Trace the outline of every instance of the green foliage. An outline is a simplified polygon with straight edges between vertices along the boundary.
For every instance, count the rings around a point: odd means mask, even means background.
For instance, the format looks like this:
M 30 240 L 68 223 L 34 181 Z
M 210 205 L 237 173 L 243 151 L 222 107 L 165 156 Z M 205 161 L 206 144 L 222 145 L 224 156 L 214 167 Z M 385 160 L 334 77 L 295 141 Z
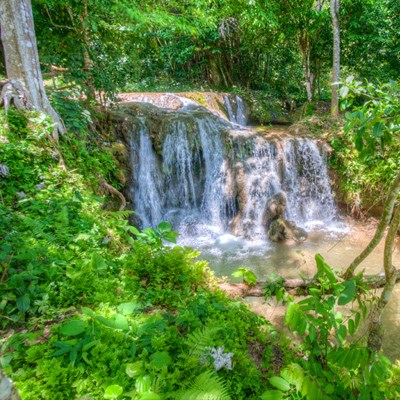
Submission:
M 179 233 L 172 231 L 172 225 L 167 222 L 161 222 L 156 229 L 150 228 L 144 228 L 141 232 L 136 228 L 132 226 L 128 227 L 129 232 L 134 234 L 138 240 L 156 247 L 162 247 L 162 241 L 164 240 L 169 242 L 176 243 L 176 237 L 179 236 Z
M 317 273 L 312 280 L 312 285 L 308 288 L 309 296 L 302 300 L 296 302 L 289 295 L 286 313 L 286 323 L 292 332 L 296 332 L 301 337 L 303 358 L 283 369 L 280 375 L 270 379 L 270 384 L 276 389 L 267 391 L 263 394 L 262 399 L 280 399 L 289 396 L 294 399 L 305 397 L 311 400 L 340 398 L 353 399 L 359 398 L 382 399 L 386 390 L 386 385 L 377 385 L 390 378 L 391 363 L 381 355 L 376 355 L 367 348 L 356 342 L 348 342 L 348 337 L 353 336 L 359 326 L 362 317 L 366 315 L 366 305 L 360 294 L 366 291 L 359 276 L 346 281 L 341 281 L 336 274 L 320 255 L 316 254 Z M 357 302 L 358 309 L 351 308 L 347 314 L 337 310 L 337 306 L 342 306 Z
M 196 378 L 189 388 L 177 394 L 175 398 L 178 400 L 200 400 L 204 399 L 215 400 L 230 400 L 229 392 L 226 386 L 221 378 L 220 378 L 214 373 L 210 371 L 205 371 Z
M 331 164 L 340 172 L 342 189 L 347 195 L 349 203 L 353 202 L 356 207 L 370 208 L 377 204 L 383 203 L 387 191 L 398 172 L 400 163 L 400 146 L 399 137 L 400 131 L 399 108 L 399 84 L 395 82 L 390 82 L 386 84 L 374 85 L 370 83 L 364 84 L 349 77 L 341 89 L 341 93 L 344 98 L 340 107 L 350 110 L 346 113 L 346 124 L 344 134 L 335 136 L 330 143 L 335 151 Z
M 284 286 L 285 279 L 277 275 L 272 273 L 273 274 L 269 274 L 265 282 L 264 289 L 263 287 L 264 293 L 264 297 L 267 299 L 271 298 L 272 296 L 276 295 L 279 302 L 281 300 L 278 293 L 281 292 Z
M 266 322 L 249 311 L 245 304 L 231 301 L 217 289 L 210 290 L 213 278 L 205 261 L 197 261 L 198 253 L 188 248 L 164 246 L 163 241 L 175 241 L 176 235 L 169 223 L 163 222 L 155 229 L 137 230 L 127 226 L 128 212 L 111 212 L 103 209 L 104 200 L 96 194 L 98 174 L 110 176 L 115 167 L 110 157 L 109 163 L 102 162 L 101 139 L 82 130 L 78 137 L 68 136 L 60 144 L 67 167 L 71 162 L 74 169 L 63 170 L 54 156 L 57 149 L 50 138 L 49 121 L 34 113 L 13 113 L 7 121 L 2 113 L 1 140 L 4 144 L 0 149 L 2 160 L 10 169 L 9 175 L 0 180 L 1 198 L 0 308 L 2 329 L 9 331 L 1 346 L 0 365 L 15 381 L 22 396 L 29 399 L 116 398 L 128 397 L 139 400 L 211 395 L 215 398 L 256 398 L 262 390 L 261 369 L 267 370 L 271 363 L 267 352 L 257 356 L 257 364 L 249 355 L 249 346 L 269 347 L 278 342 L 277 335 Z M 223 348 L 232 355 L 232 370 L 222 369 L 214 373 L 209 347 Z M 23 191 L 26 197 L 16 194 Z
M 356 148 L 360 153 L 360 157 L 364 157 L 369 154 L 373 154 L 378 150 L 384 151 L 387 146 L 394 140 L 398 139 L 400 134 L 400 84 L 393 81 L 377 86 L 370 83 L 364 85 L 350 76 L 346 81 L 345 85 L 341 87 L 341 95 L 344 99 L 340 106 L 345 109 L 352 106 L 357 95 L 367 100 L 360 106 L 355 106 L 351 113 L 346 113 L 347 124 L 345 130 L 355 133 L 354 139 Z
M 243 279 L 243 282 L 250 286 L 254 286 L 257 282 L 257 278 L 253 271 L 250 270 L 242 267 L 238 267 L 231 275 L 234 277 Z

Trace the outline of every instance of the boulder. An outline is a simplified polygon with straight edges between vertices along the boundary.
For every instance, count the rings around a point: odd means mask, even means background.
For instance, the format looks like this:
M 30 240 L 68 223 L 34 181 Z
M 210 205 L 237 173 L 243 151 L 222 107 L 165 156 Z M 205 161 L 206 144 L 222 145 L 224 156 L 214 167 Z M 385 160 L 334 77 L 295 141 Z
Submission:
M 295 240 L 297 242 L 301 242 L 307 239 L 307 233 L 304 229 L 299 227 L 292 221 L 287 221 L 282 217 L 278 217 L 271 222 L 268 231 L 268 235 L 271 240 L 277 242 L 289 239 Z
M 264 226 L 268 229 L 273 221 L 279 218 L 283 218 L 285 212 L 286 206 L 286 194 L 283 192 L 278 192 L 267 201 L 264 211 L 263 216 L 262 222 Z

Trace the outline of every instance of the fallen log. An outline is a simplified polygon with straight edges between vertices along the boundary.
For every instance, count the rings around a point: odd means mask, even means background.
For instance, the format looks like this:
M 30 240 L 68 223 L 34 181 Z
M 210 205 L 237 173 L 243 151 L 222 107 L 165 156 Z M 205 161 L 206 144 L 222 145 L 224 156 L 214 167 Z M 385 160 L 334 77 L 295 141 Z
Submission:
M 268 282 L 258 282 L 254 285 L 251 286 L 244 283 L 220 283 L 216 285 L 230 297 L 264 297 L 264 286 L 268 284 Z M 314 284 L 314 279 L 306 280 L 298 278 L 293 279 L 285 279 L 282 285 L 284 288 L 289 290 L 292 295 L 304 295 L 306 289 Z M 386 280 L 384 273 L 377 275 L 365 275 L 363 279 L 369 289 L 375 289 L 384 287 Z M 396 282 L 400 282 L 400 270 L 396 270 Z M 297 291 L 295 289 L 304 289 Z

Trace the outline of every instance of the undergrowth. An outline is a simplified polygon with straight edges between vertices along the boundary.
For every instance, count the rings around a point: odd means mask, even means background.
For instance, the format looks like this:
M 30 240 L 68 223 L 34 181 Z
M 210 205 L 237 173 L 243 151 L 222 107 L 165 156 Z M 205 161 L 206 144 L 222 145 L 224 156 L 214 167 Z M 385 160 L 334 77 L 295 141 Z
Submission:
M 353 136 L 350 132 L 345 132 L 340 135 L 335 135 L 331 140 L 331 145 L 334 151 L 330 160 L 330 164 L 339 174 L 340 188 L 345 197 L 345 202 L 353 207 L 355 210 L 367 212 L 374 208 L 383 204 L 391 184 L 395 177 L 400 165 L 400 143 L 394 139 L 389 146 L 379 148 L 372 154 L 366 155 L 360 158 L 360 152 L 356 149 Z
M 117 212 L 104 209 L 105 200 L 98 191 L 98 175 L 112 179 L 117 164 L 109 152 L 102 151 L 101 138 L 91 131 L 64 136 L 58 145 L 51 140 L 52 124 L 40 114 L 10 110 L 8 115 L 0 114 L 1 126 L 0 163 L 7 166 L 9 173 L 0 178 L 0 297 L 0 327 L 4 338 L 1 345 L 1 367 L 15 382 L 23 399 L 92 399 L 129 397 L 135 399 L 204 399 L 256 399 L 265 387 L 264 374 L 271 369 L 270 348 L 279 344 L 279 336 L 266 321 L 252 314 L 242 302 L 233 302 L 217 289 L 211 289 L 213 277 L 204 261 L 197 261 L 198 253 L 188 248 L 165 246 L 161 240 L 174 240 L 176 235 L 167 223 L 160 224 L 158 230 L 148 229 L 140 232 L 127 224 L 128 211 Z M 257 364 L 248 352 L 254 342 L 266 351 L 257 357 Z M 214 365 L 217 352 L 222 357 L 228 357 L 225 365 L 216 372 Z M 60 164 L 60 153 L 67 167 L 66 171 Z
M 94 132 L 82 131 L 62 137 L 60 145 L 51 140 L 52 124 L 40 114 L 12 111 L 8 115 L 0 114 L 0 164 L 7 167 L 0 170 L 0 291 L 1 367 L 14 381 L 23 399 L 35 400 L 94 399 L 121 399 L 148 400 L 171 399 L 187 400 L 296 399 L 365 399 L 396 398 L 400 371 L 384 358 L 376 357 L 360 345 L 362 360 L 357 364 L 349 361 L 355 348 L 346 342 L 347 333 L 353 334 L 356 327 L 335 312 L 334 303 L 346 304 L 355 298 L 357 282 L 341 282 L 323 260 L 317 259 L 319 269 L 310 298 L 297 304 L 281 293 L 280 298 L 289 303 L 286 321 L 301 343 L 297 346 L 277 331 L 264 319 L 253 314 L 243 302 L 230 299 L 218 289 L 206 262 L 197 260 L 199 253 L 189 248 L 165 245 L 175 241 L 177 234 L 167 222 L 139 231 L 127 223 L 128 211 L 110 211 L 99 191 L 99 175 L 116 184 L 117 162 L 110 152 L 102 150 L 102 137 Z M 269 294 L 283 289 L 278 281 L 265 290 Z M 67 169 L 63 168 L 59 158 L 62 153 Z M 366 375 L 370 365 L 378 370 Z M 330 337 L 336 329 L 336 339 Z M 334 386 L 339 378 L 343 383 Z

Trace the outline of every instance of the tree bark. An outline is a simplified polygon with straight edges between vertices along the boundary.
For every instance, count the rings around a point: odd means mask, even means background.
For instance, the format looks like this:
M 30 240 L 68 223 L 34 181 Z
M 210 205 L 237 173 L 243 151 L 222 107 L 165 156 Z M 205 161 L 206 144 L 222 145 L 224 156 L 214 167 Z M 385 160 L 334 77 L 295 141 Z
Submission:
M 337 118 L 339 114 L 339 93 L 340 71 L 340 29 L 339 20 L 340 0 L 330 0 L 330 10 L 332 22 L 333 34 L 333 56 L 332 79 L 332 88 L 331 111 L 331 115 L 333 118 Z
M 302 61 L 303 71 L 308 102 L 312 102 L 314 95 L 314 75 L 311 70 L 311 48 L 309 36 L 308 32 L 304 31 L 298 33 L 298 39 L 299 47 L 302 57 Z
M 347 279 L 352 276 L 355 270 L 358 266 L 375 248 L 379 244 L 383 237 L 386 229 L 390 222 L 393 214 L 393 210 L 399 194 L 400 190 L 400 171 L 399 171 L 389 191 L 389 194 L 384 207 L 383 213 L 375 234 L 373 238 L 367 246 L 362 252 L 350 265 L 345 272 L 343 278 Z
M 51 105 L 45 92 L 39 61 L 33 20 L 31 0 L 0 0 L 0 21 L 2 40 L 4 51 L 7 77 L 10 82 L 19 82 L 24 86 L 28 101 L 28 106 L 49 115 L 55 123 L 54 138 L 58 140 L 58 133 L 63 133 L 65 130 L 63 123 Z
M 381 327 L 381 319 L 384 309 L 389 301 L 396 283 L 397 276 L 397 272 L 393 265 L 392 260 L 393 249 L 395 240 L 400 223 L 400 207 L 398 207 L 395 213 L 386 238 L 384 252 L 384 260 L 385 282 L 384 289 L 376 306 L 372 311 L 370 317 L 368 341 L 368 347 L 377 352 L 381 349 L 383 334 Z

